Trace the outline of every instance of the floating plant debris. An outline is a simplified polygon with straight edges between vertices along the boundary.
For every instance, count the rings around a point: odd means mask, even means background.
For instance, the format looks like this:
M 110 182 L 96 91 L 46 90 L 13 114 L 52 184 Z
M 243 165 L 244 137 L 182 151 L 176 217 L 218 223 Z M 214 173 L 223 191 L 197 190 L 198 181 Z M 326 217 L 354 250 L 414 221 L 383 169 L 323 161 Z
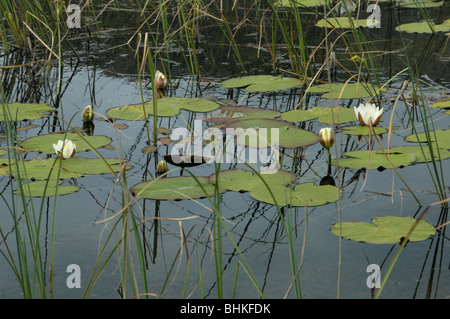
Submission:
M 391 244 L 400 243 L 402 238 L 407 236 L 408 233 L 416 221 L 416 219 L 409 217 L 387 216 L 372 218 L 372 223 L 362 222 L 344 222 L 334 224 L 331 228 L 331 232 L 337 236 L 341 236 L 346 239 L 368 243 L 377 244 Z M 435 234 L 436 230 L 434 226 L 424 220 L 420 220 L 409 238 L 410 242 L 424 241 Z

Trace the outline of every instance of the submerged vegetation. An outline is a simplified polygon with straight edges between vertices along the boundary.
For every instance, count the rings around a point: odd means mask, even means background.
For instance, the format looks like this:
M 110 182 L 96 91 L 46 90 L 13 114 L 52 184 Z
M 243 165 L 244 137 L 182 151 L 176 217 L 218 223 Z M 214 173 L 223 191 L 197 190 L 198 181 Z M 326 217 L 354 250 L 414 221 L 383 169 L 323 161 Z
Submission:
M 0 282 L 13 276 L 20 286 L 6 297 L 42 298 L 67 296 L 68 284 L 58 276 L 70 264 L 83 264 L 83 285 L 78 297 L 165 298 L 237 298 L 244 296 L 287 298 L 318 297 L 398 297 L 389 279 L 405 282 L 406 297 L 444 298 L 450 291 L 429 293 L 436 279 L 448 287 L 449 275 L 433 277 L 442 267 L 434 262 L 424 271 L 404 278 L 394 270 L 408 272 L 421 266 L 408 247 L 417 247 L 419 257 L 435 252 L 434 260 L 448 261 L 449 243 L 446 233 L 449 196 L 446 175 L 450 155 L 448 77 L 450 10 L 445 2 L 406 0 L 372 2 L 299 0 L 267 1 L 166 1 L 95 1 L 80 6 L 66 1 L 5 1 L 0 5 L 2 46 L 0 122 L 2 130 L 0 178 L 4 185 L 1 195 L 4 214 L 0 219 L 0 252 L 9 267 L 0 269 Z M 383 279 L 377 289 L 366 287 L 366 265 L 379 263 Z M 321 275 L 313 271 L 326 265 L 328 283 L 321 289 L 314 288 Z M 415 285 L 425 273 L 429 274 L 428 291 L 419 294 Z M 67 225 L 86 235 L 81 248 L 77 246 Z M 312 251 L 326 244 L 326 260 Z M 358 264 L 364 273 L 356 279 L 349 276 Z M 76 209 L 99 215 L 82 214 L 83 222 L 72 215 Z M 380 246 L 388 246 L 387 255 L 380 256 Z M 62 247 L 60 238 L 73 244 Z M 355 293 L 349 287 L 362 283 Z M 358 255 L 363 244 L 364 258 Z

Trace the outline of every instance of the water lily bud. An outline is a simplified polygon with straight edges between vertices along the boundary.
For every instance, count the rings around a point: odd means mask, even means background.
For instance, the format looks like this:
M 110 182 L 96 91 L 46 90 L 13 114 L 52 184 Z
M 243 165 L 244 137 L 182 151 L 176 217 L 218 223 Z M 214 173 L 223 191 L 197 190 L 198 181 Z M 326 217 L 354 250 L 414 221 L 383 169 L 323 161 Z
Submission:
M 53 144 L 54 149 L 56 154 L 62 159 L 66 159 L 70 158 L 74 156 L 76 151 L 76 145 L 70 140 L 66 139 L 65 141 L 59 140 L 57 144 Z
M 322 146 L 328 149 L 332 147 L 334 143 L 334 141 L 333 132 L 331 128 L 327 127 L 328 128 L 322 128 L 319 132 L 319 140 Z
M 156 88 L 161 89 L 166 87 L 167 85 L 167 80 L 164 74 L 158 70 L 155 73 L 155 82 Z
M 354 107 L 355 115 L 362 125 L 366 125 L 369 126 L 371 122 L 373 126 L 378 123 L 382 116 L 383 110 L 382 108 L 378 108 L 375 104 L 371 103 L 366 103 L 365 105 L 361 103 L 358 107 Z
M 94 116 L 93 110 L 91 105 L 87 105 L 82 112 L 82 115 L 83 121 L 92 121 L 92 120 Z
M 168 171 L 168 169 L 167 162 L 165 160 L 161 160 L 157 165 L 157 169 L 156 167 L 158 173 L 164 173 Z

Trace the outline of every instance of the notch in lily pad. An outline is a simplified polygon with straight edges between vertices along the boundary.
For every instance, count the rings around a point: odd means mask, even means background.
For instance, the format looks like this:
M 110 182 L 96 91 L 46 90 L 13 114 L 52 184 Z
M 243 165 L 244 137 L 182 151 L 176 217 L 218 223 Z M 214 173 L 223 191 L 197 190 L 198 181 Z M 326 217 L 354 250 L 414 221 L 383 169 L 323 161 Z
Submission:
M 372 218 L 371 223 L 363 222 L 343 222 L 332 225 L 331 232 L 337 236 L 342 236 L 343 238 L 355 241 L 376 244 L 392 244 L 401 243 L 401 241 L 408 233 L 416 221 L 416 219 L 409 217 L 387 216 Z M 409 242 L 416 242 L 425 240 L 436 234 L 436 230 L 435 227 L 429 223 L 423 220 L 420 220 L 409 238 Z

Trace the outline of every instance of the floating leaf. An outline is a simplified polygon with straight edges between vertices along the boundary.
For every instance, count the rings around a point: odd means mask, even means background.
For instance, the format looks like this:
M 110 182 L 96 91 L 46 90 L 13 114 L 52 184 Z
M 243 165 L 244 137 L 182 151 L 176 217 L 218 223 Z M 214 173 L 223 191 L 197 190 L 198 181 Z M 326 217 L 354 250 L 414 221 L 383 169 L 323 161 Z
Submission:
M 357 125 L 353 126 L 349 126 L 345 127 L 342 129 L 342 133 L 352 135 L 362 136 L 373 135 L 373 131 L 375 131 L 376 135 L 378 135 L 383 134 L 387 132 L 387 129 L 379 126 L 375 126 L 372 130 L 369 126 L 363 125 Z
M 396 4 L 401 7 L 408 8 L 425 8 L 438 7 L 443 5 L 445 1 L 425 0 L 401 0 L 396 3 Z
M 8 118 L 13 121 L 32 120 L 37 119 L 49 116 L 46 113 L 54 110 L 54 108 L 49 106 L 46 104 L 21 103 L 20 103 L 13 103 L 9 104 L 5 104 L 8 112 Z M 5 121 L 5 116 L 3 106 L 0 106 L 0 121 Z
M 15 171 L 15 167 L 4 166 L 0 168 L 0 175 L 9 175 L 10 171 L 13 176 L 30 179 L 43 180 L 50 179 L 56 180 L 57 178 L 62 179 L 78 178 L 87 175 L 105 174 L 113 172 L 118 172 L 123 169 L 124 160 L 116 159 L 102 159 L 98 158 L 92 159 L 79 157 L 75 157 L 70 159 L 61 161 L 61 168 L 59 165 L 60 160 L 51 159 L 35 159 L 23 162 L 23 164 L 19 165 L 19 174 Z M 124 169 L 130 169 L 131 165 L 126 165 Z
M 240 145 L 256 148 L 264 148 L 272 146 L 278 142 L 279 147 L 284 148 L 294 148 L 307 146 L 318 142 L 318 135 L 312 132 L 300 129 L 291 123 L 279 120 L 265 119 L 249 119 L 245 120 L 239 120 L 231 122 L 226 128 L 233 128 L 236 136 L 237 143 Z M 278 139 L 272 137 L 272 133 L 277 133 Z M 272 128 L 279 131 L 272 132 Z
M 377 244 L 391 244 L 400 243 L 402 238 L 406 236 L 416 221 L 416 219 L 409 217 L 387 216 L 377 217 L 372 219 L 372 223 L 360 222 L 344 222 L 334 224 L 331 228 L 332 233 L 347 239 L 363 242 Z M 423 220 L 420 220 L 409 238 L 409 241 L 413 242 L 425 240 L 436 233 L 435 227 Z
M 347 29 L 363 27 L 369 27 L 374 25 L 378 23 L 378 21 L 374 20 L 370 20 L 370 25 L 368 25 L 368 19 L 355 19 L 351 18 L 344 16 L 346 17 L 337 17 L 319 20 L 315 25 L 319 27 L 323 27 L 327 26 L 329 28 L 342 28 Z
M 308 92 L 313 93 L 326 93 L 321 96 L 323 98 L 344 99 L 365 98 L 374 96 L 379 90 L 373 86 L 367 83 L 333 83 L 331 84 L 323 84 L 317 85 L 310 87 Z M 385 89 L 382 89 L 381 92 L 385 92 Z M 329 93 L 331 88 L 331 94 Z
M 290 172 L 278 170 L 275 174 L 256 174 L 250 171 L 246 171 L 242 169 L 236 169 L 234 170 L 221 171 L 218 176 L 214 174 L 209 177 L 209 181 L 211 184 L 215 184 L 217 179 L 218 184 L 222 189 L 226 189 L 232 191 L 249 191 L 258 186 L 265 185 L 264 181 L 271 187 L 274 185 L 284 186 L 296 180 L 296 176 Z
M 257 75 L 253 75 L 251 76 L 245 76 L 243 77 L 230 79 L 221 83 L 222 87 L 227 88 L 239 88 L 244 87 L 249 92 L 263 92 L 284 90 L 293 88 L 298 86 L 302 83 L 299 79 L 282 77 L 283 76 Z
M 425 146 L 419 147 L 421 146 L 396 146 L 384 151 L 392 154 L 403 153 L 414 153 L 416 160 L 414 160 L 418 163 L 431 162 L 432 158 L 431 152 L 429 148 Z M 438 149 L 433 145 L 433 156 L 435 160 L 439 160 L 439 158 L 442 160 L 450 158 L 450 150 L 444 149 Z M 383 152 L 380 149 L 378 152 L 379 153 Z
M 168 97 L 157 100 L 156 112 L 158 117 L 172 117 L 178 115 L 181 109 L 184 109 L 193 112 L 209 112 L 218 108 L 219 104 L 211 100 L 196 98 L 188 98 Z M 146 120 L 149 115 L 154 115 L 153 101 L 149 101 L 143 104 L 145 105 L 140 104 L 136 105 L 128 105 L 111 108 L 106 112 L 108 116 L 117 119 L 136 121 L 139 120 Z
M 450 108 L 450 98 L 443 98 L 445 99 L 437 100 L 436 103 L 431 104 L 430 107 L 446 109 Z
M 206 177 L 197 177 L 197 181 L 194 177 L 188 176 L 182 176 L 178 177 L 173 177 L 161 178 L 140 183 L 132 187 L 132 191 L 139 196 L 143 198 L 162 200 L 179 200 L 201 198 L 214 195 L 216 190 L 214 185 L 210 184 Z
M 444 24 L 435 24 L 434 22 L 428 21 L 423 21 L 421 22 L 409 23 L 400 25 L 395 28 L 397 31 L 401 31 L 411 33 L 426 33 L 445 32 L 449 32 L 450 30 L 450 24 L 442 23 Z
M 57 144 L 58 140 L 68 139 L 76 144 L 76 152 L 78 153 L 90 150 L 93 148 L 96 149 L 108 145 L 111 141 L 110 137 L 104 136 L 81 136 L 76 133 L 68 133 L 63 132 L 59 133 L 55 133 L 51 134 L 41 135 L 24 140 L 21 145 L 25 150 L 29 151 L 33 151 L 40 152 L 46 154 L 54 154 L 55 151 L 52 144 Z
M 280 6 L 287 7 L 297 6 L 300 7 L 311 7 L 322 6 L 326 3 L 325 2 L 324 0 L 281 0 L 279 3 Z M 326 1 L 329 3 L 331 3 L 331 1 Z
M 286 112 L 281 115 L 281 118 L 287 121 L 292 122 L 299 122 L 311 120 L 317 118 L 319 122 L 326 124 L 333 124 L 332 113 L 329 107 L 313 107 L 308 110 L 293 110 Z M 346 123 L 356 121 L 355 113 L 353 109 L 341 107 L 336 107 L 338 108 L 333 108 L 334 114 L 334 123 Z
M 359 150 L 360 151 L 353 151 L 347 152 L 343 154 L 346 158 L 342 158 L 338 160 L 339 166 L 354 169 L 368 168 L 369 169 L 378 169 L 382 168 L 387 169 L 392 168 L 390 163 L 384 154 L 379 152 L 378 150 L 374 151 Z M 397 168 L 398 167 L 407 166 L 415 162 L 416 156 L 412 153 L 396 153 L 392 154 L 389 154 L 389 158 L 393 166 Z M 336 166 L 336 160 L 332 160 L 332 164 Z
M 234 120 L 253 118 L 264 118 L 273 119 L 279 116 L 281 113 L 277 111 L 273 110 L 268 110 L 260 108 L 250 107 L 221 107 L 216 110 L 205 114 L 201 117 L 196 117 L 208 122 L 221 123 L 227 123 Z
M 44 197 L 44 193 L 46 197 L 58 195 L 64 195 L 76 192 L 81 188 L 73 185 L 65 185 L 63 186 L 59 185 L 55 185 L 55 181 L 48 182 L 46 181 L 36 181 L 22 184 L 22 188 L 24 196 L 29 197 Z M 15 190 L 14 193 L 20 195 L 22 192 L 19 190 Z M 61 181 L 58 181 L 58 184 L 61 184 Z
M 440 148 L 450 149 L 450 129 L 446 130 L 438 129 L 437 130 L 429 132 L 429 136 L 430 140 Z M 418 135 L 412 134 L 406 137 L 405 140 L 409 142 L 427 142 L 427 135 L 424 131 L 423 133 L 419 133 Z
M 274 187 L 270 187 L 270 192 L 265 185 L 258 186 L 251 189 L 249 194 L 253 198 L 257 200 L 271 204 L 282 206 L 303 206 L 307 205 L 308 207 L 322 205 L 327 203 L 336 201 L 339 199 L 341 192 L 337 187 L 330 185 L 317 186 L 312 183 L 304 183 L 296 186 L 294 189 L 287 187 L 276 185 Z

